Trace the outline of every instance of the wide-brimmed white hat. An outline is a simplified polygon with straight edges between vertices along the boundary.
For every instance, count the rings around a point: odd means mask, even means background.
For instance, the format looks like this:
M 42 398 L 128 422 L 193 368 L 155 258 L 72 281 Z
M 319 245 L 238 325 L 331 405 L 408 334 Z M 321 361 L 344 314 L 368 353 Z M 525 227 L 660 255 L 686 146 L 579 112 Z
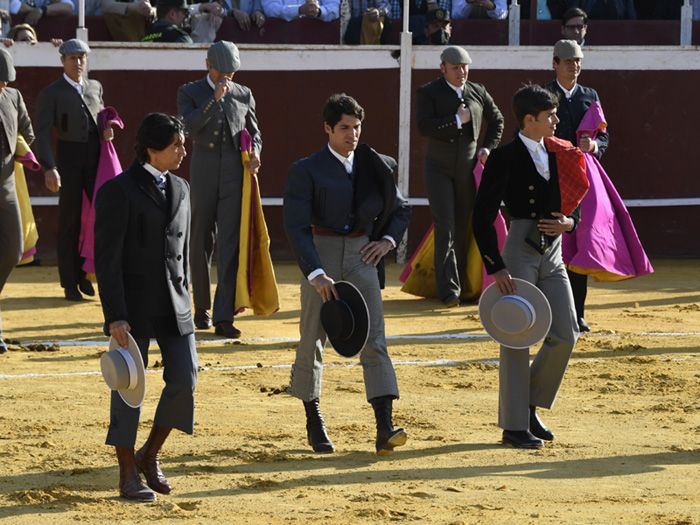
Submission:
M 511 295 L 505 295 L 501 293 L 496 283 L 492 283 L 483 293 L 479 302 L 479 315 L 482 323 L 488 334 L 501 345 L 511 348 L 525 349 L 538 343 L 546 336 L 550 329 L 552 320 L 552 314 L 549 302 L 541 290 L 527 281 L 513 277 L 516 288 L 515 293 Z
M 135 341 L 131 335 L 127 333 L 129 342 L 127 349 L 120 347 L 115 338 L 110 337 L 109 350 L 102 355 L 100 361 L 101 371 L 104 379 L 110 389 L 116 390 L 124 402 L 132 408 L 140 408 L 145 396 L 145 369 L 141 353 Z

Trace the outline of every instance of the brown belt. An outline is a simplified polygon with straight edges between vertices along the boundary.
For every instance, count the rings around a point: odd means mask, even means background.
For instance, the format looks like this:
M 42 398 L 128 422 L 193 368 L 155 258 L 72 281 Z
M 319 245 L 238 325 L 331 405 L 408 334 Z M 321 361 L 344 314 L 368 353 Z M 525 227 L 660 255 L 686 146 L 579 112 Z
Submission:
M 312 225 L 312 231 L 314 235 L 325 236 L 346 237 L 350 237 L 352 238 L 366 236 L 367 234 L 363 231 L 352 231 L 348 233 L 344 233 L 338 232 L 329 228 L 324 227 L 320 226 Z

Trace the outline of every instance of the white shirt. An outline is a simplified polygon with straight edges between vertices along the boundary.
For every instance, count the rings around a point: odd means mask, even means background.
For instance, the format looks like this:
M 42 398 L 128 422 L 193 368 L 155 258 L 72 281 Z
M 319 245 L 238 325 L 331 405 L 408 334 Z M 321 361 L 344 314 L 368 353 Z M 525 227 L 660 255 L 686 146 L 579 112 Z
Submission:
M 564 93 L 567 100 L 571 98 L 576 91 L 578 87 L 578 84 L 574 84 L 574 87 L 570 90 L 568 90 L 561 85 L 557 79 L 557 83 Z
M 160 186 L 161 181 L 166 184 L 167 178 L 165 177 L 168 172 L 161 172 L 155 168 L 155 167 L 148 163 L 143 164 L 144 169 L 150 173 L 154 178 L 156 185 L 161 192 L 165 197 L 165 189 L 161 189 L 161 184 Z
M 550 181 L 549 162 L 549 158 L 542 138 L 540 141 L 535 141 L 527 137 L 521 132 L 519 132 L 519 137 L 525 145 L 533 161 L 538 172 L 546 181 Z
M 353 170 L 354 155 L 354 151 L 351 151 L 347 157 L 344 157 L 333 149 L 329 143 L 328 149 L 332 155 L 340 161 L 348 174 L 351 174 Z M 325 275 L 325 272 L 321 267 L 311 272 L 307 277 L 309 281 L 320 275 Z M 384 235 L 383 238 L 389 241 L 395 249 L 396 247 L 396 242 L 390 235 Z
M 78 92 L 81 97 L 83 96 L 84 88 L 82 83 L 82 79 L 81 78 L 81 82 L 76 82 L 69 77 L 69 76 L 64 73 L 63 75 L 65 80 Z
M 456 93 L 458 98 L 461 99 L 463 98 L 463 87 L 465 86 L 457 87 L 455 86 L 450 83 L 451 82 L 445 81 L 450 88 Z M 459 129 L 463 128 L 462 127 L 462 123 L 460 118 L 458 114 L 455 115 L 457 127 Z

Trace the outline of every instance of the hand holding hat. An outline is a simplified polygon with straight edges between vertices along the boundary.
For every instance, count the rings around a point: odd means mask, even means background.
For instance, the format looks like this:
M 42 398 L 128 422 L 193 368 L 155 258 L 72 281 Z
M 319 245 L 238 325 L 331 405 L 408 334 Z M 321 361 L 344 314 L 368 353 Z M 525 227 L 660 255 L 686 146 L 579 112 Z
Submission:
M 145 396 L 145 368 L 141 353 L 134 339 L 129 333 L 125 332 L 128 344 L 124 347 L 118 343 L 116 337 L 112 336 L 109 345 L 109 350 L 102 355 L 100 359 L 101 372 L 105 381 L 111 390 L 116 390 L 124 402 L 132 408 L 140 408 Z
M 359 353 L 366 344 L 369 333 L 369 313 L 367 305 L 360 291 L 352 283 L 344 281 L 338 281 L 333 284 L 338 296 L 325 302 L 320 311 L 322 325 L 334 349 L 343 357 L 353 357 Z

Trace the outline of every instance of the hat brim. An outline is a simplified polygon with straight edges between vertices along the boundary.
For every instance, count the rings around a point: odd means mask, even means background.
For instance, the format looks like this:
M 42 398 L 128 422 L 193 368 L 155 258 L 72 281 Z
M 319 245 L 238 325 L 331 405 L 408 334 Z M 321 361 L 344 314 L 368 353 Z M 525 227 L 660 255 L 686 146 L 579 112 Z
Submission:
M 516 288 L 516 295 L 523 297 L 532 305 L 536 313 L 536 318 L 533 326 L 522 332 L 515 334 L 506 333 L 501 330 L 493 323 L 490 313 L 494 305 L 503 296 L 495 282 L 488 286 L 481 296 L 478 308 L 481 321 L 488 334 L 497 342 L 506 347 L 518 349 L 526 349 L 539 343 L 547 334 L 551 328 L 552 318 L 551 308 L 547 299 L 540 289 L 529 282 L 518 278 L 513 278 Z
M 142 356 L 137 344 L 131 334 L 127 334 L 129 342 L 128 347 L 124 348 L 132 357 L 136 365 L 137 373 L 137 386 L 133 389 L 122 389 L 116 390 L 124 402 L 131 408 L 138 408 L 142 405 L 145 395 L 145 368 Z M 110 337 L 109 350 L 114 350 L 120 346 L 114 337 Z
M 339 296 L 348 306 L 352 313 L 355 324 L 353 332 L 349 338 L 345 339 L 340 339 L 328 336 L 328 338 L 336 352 L 343 357 L 351 358 L 359 354 L 364 347 L 367 341 L 369 333 L 369 311 L 365 300 L 358 288 L 350 282 L 344 281 L 336 281 L 334 285 Z

